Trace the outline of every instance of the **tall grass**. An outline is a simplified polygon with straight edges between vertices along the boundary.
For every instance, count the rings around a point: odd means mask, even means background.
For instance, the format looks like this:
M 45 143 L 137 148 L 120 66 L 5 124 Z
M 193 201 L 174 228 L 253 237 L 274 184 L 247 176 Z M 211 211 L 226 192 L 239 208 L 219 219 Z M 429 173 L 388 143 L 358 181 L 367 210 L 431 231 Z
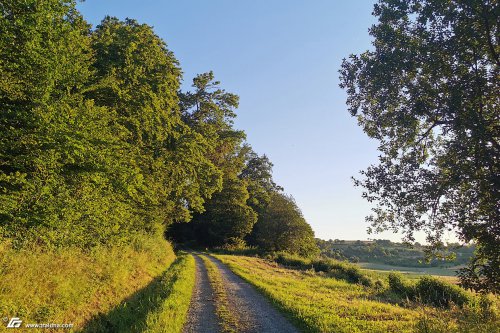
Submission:
M 98 247 L 89 252 L 74 248 L 46 252 L 34 246 L 29 249 L 14 250 L 8 243 L 0 243 L 0 317 L 19 317 L 25 322 L 73 323 L 76 329 L 81 328 L 98 313 L 107 313 L 123 301 L 148 285 L 165 271 L 175 259 L 175 255 L 170 244 L 159 235 L 155 237 L 143 235 L 126 246 L 114 247 Z
M 98 315 L 85 326 L 83 333 L 105 333 L 109 332 L 126 333 L 144 332 L 153 333 L 177 333 L 181 332 L 187 316 L 191 296 L 194 285 L 194 260 L 191 255 L 182 254 L 162 276 L 155 279 L 148 285 L 136 293 L 131 297 L 124 300 L 108 313 Z

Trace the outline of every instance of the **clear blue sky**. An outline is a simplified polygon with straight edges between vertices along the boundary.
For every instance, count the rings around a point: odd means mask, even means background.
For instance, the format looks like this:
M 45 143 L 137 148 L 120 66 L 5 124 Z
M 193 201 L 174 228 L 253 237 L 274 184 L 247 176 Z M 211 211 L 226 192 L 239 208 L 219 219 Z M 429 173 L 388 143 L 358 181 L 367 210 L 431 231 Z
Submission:
M 274 179 L 293 195 L 318 237 L 325 239 L 366 239 L 370 237 L 396 240 L 400 238 L 390 233 L 372 236 L 367 235 L 364 218 L 369 212 L 369 205 L 361 197 L 361 190 L 353 187 L 351 177 L 377 160 L 377 142 L 368 139 L 348 113 L 345 104 L 346 95 L 338 86 L 338 72 L 342 59 L 352 53 L 359 53 L 371 47 L 368 29 L 376 20 L 371 16 L 374 0 L 321 0 L 309 1 L 279 0 L 268 1 L 202 0 L 172 1 L 88 0 L 78 6 L 86 19 L 95 26 L 106 14 L 122 19 L 129 17 L 153 26 L 157 34 L 165 40 L 180 62 L 184 73 L 184 86 L 188 86 L 195 74 L 212 70 L 225 89 L 240 96 L 240 106 L 235 126 L 246 131 L 248 141 L 259 154 L 267 154 L 274 164 Z

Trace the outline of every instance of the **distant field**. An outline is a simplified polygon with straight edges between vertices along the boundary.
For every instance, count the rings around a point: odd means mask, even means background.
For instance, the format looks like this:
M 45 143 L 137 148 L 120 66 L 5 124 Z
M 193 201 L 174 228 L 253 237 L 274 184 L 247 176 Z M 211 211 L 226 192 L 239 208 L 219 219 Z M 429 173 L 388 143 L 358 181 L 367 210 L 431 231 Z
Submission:
M 383 264 L 371 263 L 358 263 L 362 270 L 368 272 L 372 272 L 377 275 L 387 277 L 391 271 L 395 271 L 399 272 L 407 278 L 411 280 L 417 279 L 425 275 L 430 275 L 438 277 L 443 280 L 447 281 L 454 284 L 458 284 L 459 280 L 455 273 L 454 269 L 441 268 L 437 267 L 425 267 L 421 268 L 413 267 L 396 266 Z
M 429 274 L 427 275 L 448 276 L 456 276 L 455 268 L 430 267 L 412 267 L 396 266 L 384 264 L 374 263 L 363 263 L 358 263 L 361 268 L 372 270 L 389 271 L 398 271 L 404 274 L 408 273 L 408 274 L 412 275 L 413 274 L 424 275 Z

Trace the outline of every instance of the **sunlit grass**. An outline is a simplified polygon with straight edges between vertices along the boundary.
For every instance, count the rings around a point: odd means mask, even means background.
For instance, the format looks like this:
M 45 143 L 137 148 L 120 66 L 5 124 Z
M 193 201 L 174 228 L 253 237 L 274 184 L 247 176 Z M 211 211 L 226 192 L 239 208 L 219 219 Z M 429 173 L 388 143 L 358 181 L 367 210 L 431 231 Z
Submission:
M 216 255 L 219 259 L 229 266 L 235 273 L 254 285 L 267 296 L 282 310 L 307 332 L 411 332 L 419 315 L 419 311 L 381 301 L 377 297 L 377 292 L 375 288 L 370 288 L 336 279 L 328 278 L 316 273 L 285 269 L 276 264 L 262 259 L 238 256 Z M 432 313 L 437 310 L 429 309 Z
M 194 260 L 191 255 L 181 254 L 161 277 L 154 279 L 152 283 L 121 303 L 110 312 L 98 316 L 84 327 L 84 333 L 104 333 L 108 332 L 131 333 L 141 332 L 156 333 L 180 333 L 186 320 L 194 283 L 195 269 Z
M 144 236 L 126 246 L 96 248 L 89 253 L 75 248 L 48 252 L 33 248 L 26 250 L 14 250 L 6 243 L 0 244 L 0 317 L 19 317 L 26 323 L 48 322 L 57 323 L 73 323 L 76 329 L 81 328 L 98 313 L 107 313 L 126 299 L 147 286 L 164 272 L 176 258 L 170 244 L 159 235 L 158 237 Z
M 186 321 L 192 294 L 195 282 L 195 265 L 194 258 L 190 255 L 183 255 L 178 261 L 171 266 L 161 281 L 162 285 L 161 290 L 156 292 L 156 296 L 159 300 L 161 304 L 157 311 L 149 313 L 146 320 L 146 329 L 142 332 L 155 333 L 163 332 L 166 333 L 181 333 Z

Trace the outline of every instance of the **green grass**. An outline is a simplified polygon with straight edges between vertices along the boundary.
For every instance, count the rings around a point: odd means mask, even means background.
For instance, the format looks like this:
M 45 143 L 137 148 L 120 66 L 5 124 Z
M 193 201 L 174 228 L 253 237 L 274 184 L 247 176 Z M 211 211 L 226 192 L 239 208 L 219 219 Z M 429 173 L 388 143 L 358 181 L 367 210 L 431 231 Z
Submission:
M 373 270 L 388 271 L 396 271 L 413 276 L 418 275 L 425 275 L 448 276 L 452 277 L 456 276 L 455 269 L 451 268 L 435 267 L 411 267 L 397 266 L 375 263 L 360 263 L 358 264 L 361 268 Z
M 171 333 L 176 333 L 181 332 L 186 321 L 192 294 L 195 282 L 195 263 L 192 255 L 184 255 L 179 258 L 178 263 L 170 268 L 165 275 L 162 284 L 162 289 L 158 296 L 161 304 L 159 310 L 149 314 L 146 320 L 146 328 L 143 332 L 154 333 L 160 332 Z
M 178 258 L 162 276 L 156 279 L 146 287 L 121 303 L 111 311 L 96 317 L 86 325 L 83 332 L 94 333 L 105 332 L 133 333 L 137 332 L 160 333 L 177 333 L 181 332 L 187 316 L 194 283 L 195 269 L 194 260 L 191 255 L 182 254 Z
M 413 320 L 417 314 L 417 311 L 386 303 L 375 300 L 376 295 L 372 289 L 356 284 L 349 283 L 345 281 L 326 277 L 314 272 L 285 269 L 274 263 L 262 259 L 236 256 L 218 255 L 216 257 L 226 264 L 238 275 L 255 286 L 265 295 L 280 309 L 286 313 L 306 332 L 411 332 Z
M 329 277 L 326 273 L 319 272 L 287 269 L 271 261 L 250 257 L 223 255 L 216 255 L 216 257 L 226 264 L 238 275 L 255 286 L 274 303 L 276 307 L 285 313 L 305 332 L 429 332 L 449 333 L 454 332 L 482 332 L 477 330 L 470 330 L 474 323 L 481 323 L 483 329 L 498 327 L 497 298 L 491 305 L 482 309 L 480 305 L 468 304 L 461 309 L 454 307 L 450 309 L 442 309 L 403 300 L 388 289 L 388 282 L 376 283 L 371 287 L 350 283 L 346 281 Z M 385 276 L 371 271 L 370 279 L 374 280 Z
M 221 275 L 219 270 L 213 262 L 205 256 L 200 256 L 202 259 L 207 269 L 209 279 L 213 289 L 215 296 L 215 303 L 217 315 L 219 318 L 221 328 L 224 333 L 235 333 L 239 331 L 240 324 L 237 319 L 236 314 L 231 312 L 229 307 L 229 303 L 227 295 Z
M 44 251 L 35 247 L 30 249 L 16 250 L 10 247 L 8 243 L 0 243 L 0 317 L 19 317 L 26 323 L 74 323 L 74 332 L 83 329 L 98 318 L 104 318 L 128 300 L 137 299 L 137 295 L 148 295 L 147 290 L 167 276 L 166 272 L 176 257 L 169 243 L 164 240 L 161 235 L 154 237 L 150 235 L 138 238 L 126 246 L 114 247 L 98 247 L 89 252 L 74 248 L 55 251 Z M 189 258 L 178 260 L 175 267 L 185 267 L 181 284 L 172 287 L 180 304 L 184 304 L 188 292 L 194 282 L 194 266 Z M 154 317 L 146 317 L 151 323 L 155 321 Z M 163 317 L 158 314 L 157 322 Z M 1 324 L 0 331 L 5 327 Z M 185 278 L 191 275 L 191 280 Z

